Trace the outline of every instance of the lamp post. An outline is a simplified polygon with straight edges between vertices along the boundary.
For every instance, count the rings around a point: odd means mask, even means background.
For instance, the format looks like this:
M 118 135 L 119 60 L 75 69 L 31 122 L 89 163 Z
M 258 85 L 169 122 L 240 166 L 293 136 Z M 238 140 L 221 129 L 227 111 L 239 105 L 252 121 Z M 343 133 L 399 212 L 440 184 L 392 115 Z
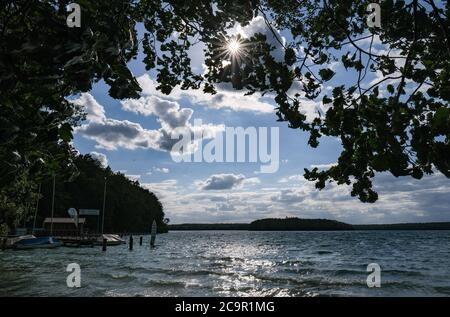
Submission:
M 103 237 L 104 229 L 104 222 L 105 214 L 106 196 L 107 178 L 105 175 L 104 180 L 105 180 L 104 185 L 104 192 L 103 203 L 102 216 L 102 220 L 101 233 Z
M 36 203 L 35 213 L 34 216 L 32 232 L 32 235 L 34 235 L 34 233 L 36 225 L 36 220 L 37 214 L 39 207 L 39 203 L 41 191 L 41 184 L 40 182 L 38 189 L 38 193 Z

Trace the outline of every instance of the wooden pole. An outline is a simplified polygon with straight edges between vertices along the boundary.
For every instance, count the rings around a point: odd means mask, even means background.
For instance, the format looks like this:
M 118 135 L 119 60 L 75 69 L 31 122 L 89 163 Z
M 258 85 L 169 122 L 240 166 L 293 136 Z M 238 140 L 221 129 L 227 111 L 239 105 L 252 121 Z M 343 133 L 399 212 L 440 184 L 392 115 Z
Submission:
M 105 213 L 106 197 L 106 191 L 107 181 L 107 177 L 104 178 L 105 181 L 104 186 L 104 191 L 103 204 L 102 217 L 101 232 L 102 236 L 104 232 L 104 223 Z
M 141 235 L 139 245 L 142 246 L 143 242 L 143 238 Z
M 132 251 L 133 249 L 133 237 L 134 236 L 130 235 L 129 242 L 129 250 Z
M 102 249 L 102 251 L 106 251 L 107 247 L 107 239 L 105 238 L 103 238 Z

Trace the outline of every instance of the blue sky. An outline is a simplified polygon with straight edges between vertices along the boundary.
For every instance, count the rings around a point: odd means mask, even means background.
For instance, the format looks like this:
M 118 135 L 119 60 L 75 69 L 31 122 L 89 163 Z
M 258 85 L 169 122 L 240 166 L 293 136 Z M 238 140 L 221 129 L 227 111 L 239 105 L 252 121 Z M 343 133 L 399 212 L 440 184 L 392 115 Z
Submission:
M 323 168 L 336 162 L 341 148 L 339 140 L 332 138 L 322 138 L 319 148 L 313 149 L 307 146 L 308 135 L 298 130 L 289 129 L 286 123 L 276 121 L 274 103 L 271 98 L 258 95 L 243 96 L 243 92 L 234 91 L 222 85 L 215 96 L 205 95 L 200 91 L 183 91 L 176 89 L 167 97 L 155 90 L 155 73 L 145 71 L 141 56 L 128 65 L 143 88 L 142 98 L 134 101 L 121 101 L 112 99 L 108 94 L 108 86 L 101 82 L 95 85 L 90 93 L 81 95 L 75 102 L 84 106 L 88 114 L 87 119 L 75 133 L 74 146 L 83 154 L 90 153 L 115 171 L 120 171 L 155 193 L 162 201 L 166 215 L 173 223 L 196 222 L 246 222 L 261 218 L 293 216 L 308 218 L 327 218 L 353 223 L 376 223 L 450 221 L 448 180 L 440 174 L 435 174 L 420 181 L 409 178 L 396 179 L 386 174 L 379 175 L 375 183 L 380 199 L 374 204 L 364 204 L 349 195 L 349 187 L 330 185 L 320 192 L 315 189 L 313 184 L 302 179 L 303 169 L 315 166 Z M 191 131 L 194 119 L 201 119 L 203 123 L 201 130 L 211 134 L 223 127 L 278 127 L 280 137 L 279 158 L 279 170 L 275 173 L 259 173 L 261 163 L 200 163 L 174 162 L 168 150 L 171 144 L 166 135 L 177 126 Z M 191 50 L 192 67 L 201 73 L 203 57 L 202 47 L 200 43 Z M 348 83 L 352 75 L 339 68 L 334 79 L 323 91 L 329 91 L 334 85 Z M 261 20 L 255 19 L 248 27 L 232 30 L 246 34 L 266 31 Z M 313 117 L 317 108 L 325 110 L 327 106 L 305 100 L 305 113 Z M 275 54 L 283 54 L 282 48 L 276 47 Z M 373 74 L 369 81 L 377 79 L 377 74 Z M 386 48 L 378 47 L 380 51 Z

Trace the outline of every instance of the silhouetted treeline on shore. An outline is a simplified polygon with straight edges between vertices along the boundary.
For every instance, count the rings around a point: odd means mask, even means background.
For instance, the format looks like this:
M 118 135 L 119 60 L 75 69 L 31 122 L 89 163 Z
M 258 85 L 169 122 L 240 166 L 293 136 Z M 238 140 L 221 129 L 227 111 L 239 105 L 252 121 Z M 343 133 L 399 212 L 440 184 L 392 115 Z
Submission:
M 250 224 L 238 223 L 197 224 L 184 224 L 170 225 L 168 230 L 250 230 L 254 231 L 263 230 L 281 231 L 310 230 L 353 230 L 352 225 L 332 220 L 322 219 L 311 219 L 289 218 L 282 219 L 270 218 L 253 221 Z
M 450 230 L 450 222 L 420 223 L 385 224 L 353 225 L 333 220 L 323 219 L 303 219 L 294 217 L 281 219 L 273 218 L 259 219 L 248 224 L 244 223 L 222 223 L 200 224 L 191 223 L 183 224 L 177 224 L 169 225 L 169 230 L 236 230 L 259 231 L 328 231 L 351 230 Z
M 152 221 L 156 220 L 159 233 L 166 232 L 168 219 L 164 218 L 164 213 L 162 204 L 154 194 L 141 186 L 137 181 L 130 180 L 122 173 L 114 172 L 108 167 L 102 167 L 99 161 L 88 155 L 78 155 L 75 160 L 79 174 L 73 181 L 64 181 L 57 179 L 55 195 L 55 217 L 69 217 L 67 210 L 72 207 L 78 209 L 95 209 L 102 210 L 103 197 L 106 177 L 106 198 L 104 227 L 106 232 L 150 232 Z M 43 219 L 51 216 L 52 181 L 50 179 L 42 184 L 42 197 L 40 201 L 37 222 L 38 226 L 42 223 Z M 98 230 L 97 219 L 88 218 L 88 227 L 91 232 Z M 29 218 L 29 224 L 32 224 L 33 219 Z
M 250 230 L 250 224 L 240 223 L 211 223 L 207 224 L 199 223 L 187 223 L 185 224 L 175 224 L 169 225 L 169 231 L 172 230 Z
M 271 230 L 275 231 L 279 230 L 292 231 L 297 230 L 304 231 L 325 230 L 323 231 L 334 230 L 353 230 L 353 227 L 351 225 L 333 220 L 321 219 L 311 219 L 289 218 L 282 219 L 270 218 L 253 221 L 250 225 L 250 230 Z
M 432 223 L 410 223 L 388 224 L 379 224 L 357 225 L 352 226 L 357 230 L 450 230 L 450 222 L 434 222 Z

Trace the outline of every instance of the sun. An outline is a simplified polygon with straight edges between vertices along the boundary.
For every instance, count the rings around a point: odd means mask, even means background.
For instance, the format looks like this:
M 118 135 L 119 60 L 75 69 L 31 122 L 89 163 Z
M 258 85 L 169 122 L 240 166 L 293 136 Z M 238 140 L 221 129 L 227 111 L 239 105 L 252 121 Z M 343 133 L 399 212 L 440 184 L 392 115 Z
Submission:
M 233 39 L 228 42 L 227 48 L 230 54 L 234 56 L 235 55 L 239 55 L 241 47 L 240 43 L 235 39 Z
M 215 53 L 214 58 L 223 60 L 224 62 L 228 61 L 233 64 L 239 65 L 242 62 L 248 57 L 249 53 L 249 43 L 239 35 L 230 37 L 223 36 L 218 42 L 217 40 L 217 45 L 214 49 Z

